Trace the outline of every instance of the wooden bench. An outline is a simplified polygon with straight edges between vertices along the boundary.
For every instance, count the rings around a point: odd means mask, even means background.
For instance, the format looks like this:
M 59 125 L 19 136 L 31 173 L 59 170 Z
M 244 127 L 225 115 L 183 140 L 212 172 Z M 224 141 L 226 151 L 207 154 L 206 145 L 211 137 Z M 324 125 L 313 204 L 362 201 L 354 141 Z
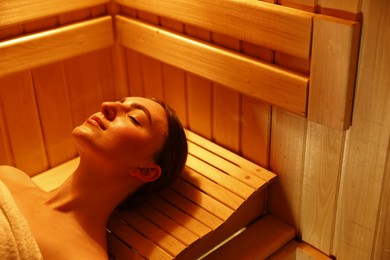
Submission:
M 107 229 L 110 255 L 123 259 L 144 258 L 155 259 L 193 259 L 198 258 L 253 221 L 267 213 L 266 205 L 267 187 L 271 181 L 275 179 L 276 175 L 269 171 L 187 130 L 189 153 L 184 174 L 172 186 L 155 195 L 142 205 L 132 210 L 114 212 L 109 221 Z M 66 163 L 33 177 L 34 181 L 45 190 L 53 190 L 65 180 L 77 165 L 79 159 L 77 158 Z

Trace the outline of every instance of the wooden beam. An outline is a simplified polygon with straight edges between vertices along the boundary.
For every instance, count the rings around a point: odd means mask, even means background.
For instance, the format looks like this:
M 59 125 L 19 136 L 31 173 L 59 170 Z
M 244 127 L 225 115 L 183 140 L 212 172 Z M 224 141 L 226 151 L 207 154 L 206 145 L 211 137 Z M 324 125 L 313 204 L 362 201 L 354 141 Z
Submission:
M 86 8 L 102 4 L 108 3 L 108 0 L 69 0 L 65 1 L 57 0 L 20 0 L 16 1 L 0 1 L 0 28 L 12 25 L 23 22 L 27 22 L 36 19 L 43 18 L 79 9 Z
M 263 100 L 269 103 L 286 109 L 302 116 L 306 116 L 306 109 L 308 78 L 299 74 L 284 69 L 268 63 L 260 61 L 232 51 L 167 31 L 155 26 L 150 25 L 133 19 L 117 16 L 118 41 L 126 47 L 185 70 L 206 78 L 229 87 L 247 95 Z
M 113 37 L 111 17 L 107 16 L 54 29 L 2 42 L 0 42 L 0 52 L 2 56 L 0 60 L 0 77 L 12 73 L 35 67 L 53 62 L 62 60 L 84 53 L 111 46 L 113 43 Z
M 119 4 L 173 19 L 205 29 L 214 32 L 220 33 L 234 38 L 249 42 L 305 59 L 309 59 L 310 54 L 312 23 L 313 13 L 296 10 L 277 5 L 256 1 L 231 0 L 227 1 L 213 0 L 203 0 L 199 1 L 183 0 L 134 0 L 130 1 L 126 0 L 116 0 Z
M 340 19 L 322 15 L 317 15 L 314 20 L 313 46 L 310 79 L 310 90 L 308 116 L 309 120 L 329 127 L 334 129 L 345 130 L 349 128 L 351 121 L 354 90 L 360 31 L 360 24 L 356 22 Z

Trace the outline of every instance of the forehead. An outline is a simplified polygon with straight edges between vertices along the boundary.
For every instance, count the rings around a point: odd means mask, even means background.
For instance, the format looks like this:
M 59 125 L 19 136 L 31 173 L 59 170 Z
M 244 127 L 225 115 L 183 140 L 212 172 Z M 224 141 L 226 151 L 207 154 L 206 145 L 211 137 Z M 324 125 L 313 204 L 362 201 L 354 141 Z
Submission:
M 120 100 L 120 102 L 121 102 L 137 109 L 143 110 L 145 113 L 150 115 L 152 123 L 154 123 L 158 124 L 162 123 L 165 125 L 167 125 L 166 113 L 163 107 L 157 102 L 151 99 L 146 98 L 142 97 L 127 97 Z

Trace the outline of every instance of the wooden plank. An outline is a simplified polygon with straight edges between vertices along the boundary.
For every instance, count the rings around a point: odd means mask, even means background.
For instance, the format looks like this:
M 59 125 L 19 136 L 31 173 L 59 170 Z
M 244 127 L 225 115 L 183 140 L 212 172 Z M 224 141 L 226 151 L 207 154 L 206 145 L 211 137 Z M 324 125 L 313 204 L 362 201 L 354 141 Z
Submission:
M 134 1 L 117 0 L 117 2 L 123 5 L 181 21 L 187 24 L 191 24 L 211 31 L 227 35 L 231 37 L 260 45 L 269 48 L 307 59 L 310 55 L 311 27 L 313 14 L 276 5 L 260 2 L 262 1 L 248 1 L 232 0 L 228 1 L 208 0 L 198 1 L 180 0 L 160 1 L 162 0 Z
M 168 202 L 157 196 L 152 196 L 148 201 L 148 203 L 170 218 L 175 220 L 176 222 L 184 227 L 193 233 L 201 238 L 202 237 L 207 234 L 212 230 L 208 227 L 198 220 L 174 206 Z
M 351 123 L 352 107 L 359 43 L 360 27 L 360 23 L 330 17 L 321 15 L 317 15 L 314 19 L 313 48 L 312 52 L 310 80 L 310 89 L 308 115 L 309 120 L 335 129 L 344 130 L 348 129 Z
M 390 1 L 363 1 L 361 11 L 364 15 L 365 20 L 360 51 L 359 71 L 357 78 L 357 90 L 355 96 L 353 123 L 349 135 L 344 163 L 344 170 L 341 181 L 338 211 L 339 212 L 335 235 L 334 255 L 339 259 L 369 259 L 374 257 L 374 246 L 375 236 L 381 225 L 377 213 L 381 211 L 381 199 L 384 195 L 385 183 L 385 177 L 388 172 L 387 163 L 389 159 L 390 121 L 390 94 L 389 90 L 390 74 L 390 57 L 388 49 L 390 45 L 390 37 L 386 29 L 390 23 Z
M 243 199 L 247 199 L 254 191 L 255 189 L 245 184 L 234 178 L 232 178 L 227 174 L 221 171 L 207 163 L 189 154 L 187 160 L 186 165 L 191 169 L 195 170 L 199 174 L 204 176 L 210 179 L 234 193 L 239 196 Z
M 142 257 L 137 253 L 117 238 L 114 234 L 108 233 L 107 236 L 107 246 L 109 250 L 109 256 L 115 257 L 113 258 L 116 259 L 120 259 L 139 260 L 144 260 L 144 258 Z
M 277 106 L 283 107 L 298 114 L 302 115 L 306 115 L 306 102 L 308 78 L 269 64 L 261 62 L 234 52 L 172 33 L 144 23 L 131 19 L 117 16 L 118 28 L 118 39 L 125 47 L 130 48 L 188 71 L 199 75 L 224 85 L 246 94 L 266 101 Z
M 213 198 L 207 194 L 183 181 L 179 179 L 171 186 L 173 190 L 202 208 L 223 221 L 229 218 L 234 211 L 219 201 Z
M 2 103 L 1 98 L 0 100 L 0 165 L 14 165 L 11 149 L 8 136 L 8 130 L 6 125 L 4 109 Z
M 246 159 L 206 139 L 190 131 L 186 131 L 186 135 L 188 140 L 192 143 L 194 143 L 198 146 L 217 155 L 234 164 L 244 170 L 253 173 L 257 177 L 269 182 L 277 176 L 273 173 Z M 197 155 L 194 153 L 195 157 Z M 200 151 L 202 150 L 197 150 Z
M 305 156 L 304 175 L 302 188 L 301 221 L 302 225 L 301 228 L 302 240 L 319 249 L 326 254 L 331 255 L 334 236 L 334 231 L 336 220 L 336 214 L 338 194 L 342 168 L 342 163 L 345 139 L 345 132 L 328 128 L 321 125 L 309 122 L 307 128 L 306 149 Z
M 193 143 L 188 143 L 189 148 L 189 152 L 196 157 L 204 161 L 206 161 L 211 165 L 223 171 L 227 174 L 236 179 L 256 189 L 263 186 L 267 181 L 257 176 L 252 172 L 247 171 L 234 164 L 215 154 L 209 151 L 205 150 Z
M 223 223 L 223 221 L 194 203 L 170 189 L 164 189 L 159 195 L 167 201 L 168 201 L 173 205 L 182 211 L 191 216 L 213 230 L 215 229 Z
M 0 43 L 0 49 L 3 58 L 0 61 L 0 77 L 12 73 L 23 70 L 58 61 L 84 53 L 110 46 L 113 44 L 111 17 L 104 17 L 59 28 L 43 32 L 6 41 Z
M 240 130 L 240 94 L 233 90 L 221 85 L 217 83 L 213 83 L 213 121 L 213 140 L 220 145 L 234 152 L 238 153 L 240 148 L 239 144 Z
M 77 154 L 71 134 L 73 128 L 73 124 L 72 120 L 66 81 L 63 68 L 62 63 L 55 63 L 48 65 L 42 66 L 36 69 L 32 70 L 32 74 L 34 82 L 36 97 L 41 121 L 41 125 L 45 141 L 45 145 L 48 157 L 50 168 L 77 156 Z
M 294 228 L 271 216 L 267 216 L 262 219 L 257 221 L 251 225 L 241 233 L 236 236 L 227 243 L 222 246 L 205 257 L 204 259 L 265 259 L 271 255 L 284 244 L 293 239 L 295 232 Z
M 303 180 L 304 164 L 303 160 L 305 151 L 306 129 L 306 120 L 281 109 L 273 109 L 272 114 L 272 122 L 270 152 L 270 169 L 274 172 L 278 174 L 278 179 L 270 187 L 269 204 L 269 208 L 273 215 L 285 222 L 295 227 L 300 230 L 302 185 Z
M 148 204 L 144 204 L 137 208 L 137 212 L 138 212 L 168 233 L 185 245 L 188 246 L 200 238 L 196 235 L 195 234 L 178 223 L 173 219 L 168 217 Z
M 187 182 L 195 186 L 203 192 L 209 195 L 223 204 L 234 210 L 238 208 L 244 201 L 244 200 L 234 193 L 213 180 L 211 180 L 203 176 L 194 170 L 189 169 L 183 173 L 181 177 Z M 241 193 L 240 189 L 237 193 Z
M 52 16 L 71 11 L 85 8 L 110 2 L 107 0 L 69 0 L 65 2 L 59 0 L 55 1 L 51 0 L 20 0 L 18 1 L 0 1 L 0 28 L 12 25 L 23 22 L 25 22 L 40 18 L 44 18 L 48 16 Z
M 47 169 L 48 165 L 47 156 L 39 117 L 31 74 L 29 71 L 25 71 L 10 75 L 0 78 L 0 98 L 6 124 L 10 147 L 14 160 L 15 166 L 32 176 Z
M 212 83 L 208 79 L 200 77 L 196 75 L 191 73 L 187 73 L 187 96 L 188 118 L 188 125 L 191 130 L 211 140 L 212 140 Z
M 129 83 L 129 91 L 131 96 L 145 96 L 144 92 L 142 70 L 141 62 L 142 54 L 139 53 L 129 49 L 125 49 L 126 60 L 127 66 L 127 75 Z
M 166 232 L 152 222 L 135 211 L 124 211 L 117 215 L 118 219 L 119 218 L 132 228 L 132 229 L 137 230 L 138 233 L 151 241 L 169 254 L 173 256 L 178 254 L 187 247 L 186 246 Z
M 138 253 L 145 258 L 150 259 L 172 259 L 173 256 L 169 254 L 155 244 L 151 241 L 143 236 L 131 227 L 127 225 L 127 224 L 120 220 L 114 215 L 109 219 L 107 227 L 114 235 L 120 237 L 124 241 L 131 247 L 136 248 Z
M 258 164 L 265 168 L 268 168 L 269 162 L 269 153 L 271 133 L 271 106 L 268 104 L 246 96 L 242 96 L 241 109 L 241 132 L 240 130 L 241 150 L 242 156 L 253 162 Z
M 298 247 L 297 245 L 296 255 L 297 259 L 306 260 L 313 260 L 311 259 L 320 260 L 329 260 L 334 259 L 319 251 L 310 245 L 306 243 L 299 243 Z

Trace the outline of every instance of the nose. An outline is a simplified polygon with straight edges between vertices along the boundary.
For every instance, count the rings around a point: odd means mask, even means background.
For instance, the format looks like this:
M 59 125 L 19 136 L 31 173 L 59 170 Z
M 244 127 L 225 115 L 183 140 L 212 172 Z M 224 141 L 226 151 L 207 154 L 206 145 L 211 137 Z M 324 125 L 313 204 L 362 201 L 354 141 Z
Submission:
M 116 117 L 118 112 L 118 108 L 116 102 L 103 102 L 101 106 L 101 112 L 104 116 L 104 117 L 110 121 L 113 121 Z

